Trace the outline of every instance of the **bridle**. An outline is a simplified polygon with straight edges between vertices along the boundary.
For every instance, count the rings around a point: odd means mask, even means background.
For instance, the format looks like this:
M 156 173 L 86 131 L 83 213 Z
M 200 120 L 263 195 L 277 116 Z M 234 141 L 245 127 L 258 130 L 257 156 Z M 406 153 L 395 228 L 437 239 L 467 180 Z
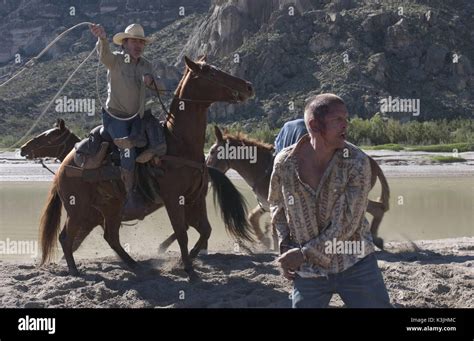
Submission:
M 202 79 L 204 79 L 212 83 L 220 85 L 222 87 L 230 90 L 232 95 L 232 99 L 228 103 L 237 103 L 240 95 L 242 95 L 242 92 L 231 87 L 222 82 L 201 73 L 197 75 Z M 212 103 L 216 101 L 216 99 L 201 99 L 203 100 L 185 98 L 179 97 L 179 95 L 175 93 L 173 100 L 188 102 L 203 103 Z M 173 91 L 168 89 L 162 90 L 158 90 L 155 82 L 153 80 L 153 85 L 156 92 L 161 105 L 162 105 L 163 109 L 169 117 L 170 113 L 166 108 L 161 99 L 160 91 L 165 92 L 169 92 Z M 196 73 L 190 69 L 191 74 Z M 212 70 L 215 67 L 210 66 Z
M 201 73 L 202 74 L 198 74 L 199 77 L 208 81 L 212 83 L 217 84 L 227 89 L 231 90 L 232 98 L 228 103 L 237 103 L 240 95 L 243 93 L 227 85 L 222 82 Z M 153 81 L 153 86 L 156 93 L 161 106 L 166 116 L 165 128 L 169 122 L 169 124 L 174 127 L 174 125 L 170 119 L 172 116 L 171 112 L 166 107 L 162 100 L 160 95 L 160 91 L 165 92 L 172 92 L 168 89 L 163 90 L 159 90 L 154 80 Z M 171 104 L 175 101 L 181 101 L 195 103 L 212 103 L 216 101 L 216 99 L 201 100 L 178 97 L 180 95 L 175 93 Z M 166 130 L 178 141 L 180 140 L 173 132 L 168 129 Z M 189 72 L 196 74 L 193 70 L 189 69 Z M 211 70 L 215 70 L 214 66 L 210 66 Z
M 233 97 L 229 102 L 234 103 L 238 102 L 239 95 L 243 94 L 242 93 L 241 91 L 237 90 L 218 80 L 212 77 L 215 73 L 219 71 L 222 72 L 222 71 L 211 65 L 207 64 L 205 64 L 209 69 L 209 73 L 211 73 L 211 76 L 202 73 L 197 73 L 190 69 L 191 74 L 194 74 L 193 73 L 200 78 L 206 80 L 210 82 L 218 85 L 222 87 L 230 90 Z M 197 102 L 213 102 L 216 100 L 195 100 L 191 99 L 181 98 L 178 97 L 177 99 L 182 101 Z
M 56 148 L 56 152 L 53 154 L 57 155 L 56 159 L 60 159 L 66 151 L 67 142 L 70 140 L 73 135 L 69 130 L 70 129 L 66 129 L 63 133 L 46 145 L 35 149 L 44 149 L 48 150 L 51 149 Z M 33 158 L 37 158 L 36 157 L 34 148 L 31 153 Z M 50 144 L 57 141 L 61 141 L 59 140 L 63 139 L 63 141 L 59 143 L 55 144 Z M 69 135 L 65 138 L 64 137 L 65 135 Z

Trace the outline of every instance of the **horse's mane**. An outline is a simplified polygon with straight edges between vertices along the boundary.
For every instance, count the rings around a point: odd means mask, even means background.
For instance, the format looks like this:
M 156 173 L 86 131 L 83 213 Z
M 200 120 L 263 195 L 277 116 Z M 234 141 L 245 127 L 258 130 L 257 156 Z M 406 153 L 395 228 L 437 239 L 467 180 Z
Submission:
M 235 133 L 237 134 L 225 133 L 223 137 L 225 139 L 227 139 L 231 142 L 229 143 L 233 142 L 242 143 L 246 145 L 256 146 L 258 148 L 262 148 L 272 152 L 274 150 L 274 146 L 271 144 L 266 143 L 260 140 L 248 137 L 245 133 L 239 132 Z

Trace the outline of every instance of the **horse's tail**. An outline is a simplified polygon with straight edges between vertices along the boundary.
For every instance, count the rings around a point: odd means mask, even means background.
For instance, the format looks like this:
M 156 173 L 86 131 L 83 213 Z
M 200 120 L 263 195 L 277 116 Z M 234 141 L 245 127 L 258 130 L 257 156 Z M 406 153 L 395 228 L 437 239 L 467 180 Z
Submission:
M 220 206 L 222 215 L 226 228 L 232 236 L 249 241 L 253 241 L 251 226 L 248 224 L 247 217 L 247 208 L 245 200 L 241 193 L 234 186 L 227 176 L 215 168 L 211 167 L 207 167 L 214 190 L 214 203 L 216 200 L 216 195 Z
M 60 225 L 62 203 L 58 191 L 57 181 L 55 180 L 49 194 L 46 205 L 43 211 L 40 222 L 40 242 L 42 253 L 41 266 L 51 260 L 53 251 L 56 246 L 58 238 L 58 232 Z

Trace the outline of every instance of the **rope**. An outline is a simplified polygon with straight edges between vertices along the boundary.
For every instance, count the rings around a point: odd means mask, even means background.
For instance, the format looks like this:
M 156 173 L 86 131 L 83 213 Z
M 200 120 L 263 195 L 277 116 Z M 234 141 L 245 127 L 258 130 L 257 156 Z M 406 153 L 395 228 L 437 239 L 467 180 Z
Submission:
M 81 63 L 72 73 L 67 79 L 38 117 L 28 131 L 24 134 L 22 138 L 8 148 L 14 148 L 30 134 L 36 127 L 38 123 L 43 117 L 47 110 L 48 110 L 65 87 L 71 80 L 79 69 L 90 59 L 93 54 L 97 49 L 96 45 L 93 50 L 89 54 Z M 35 62 L 45 53 L 58 41 L 63 37 L 69 32 L 78 27 L 85 25 L 91 25 L 91 22 L 82 22 L 77 24 L 63 32 L 59 35 L 50 43 L 35 57 L 30 60 L 19 72 L 14 75 L 9 79 L 0 85 L 0 87 L 3 87 L 22 73 L 28 68 L 34 65 Z
M 6 85 L 12 80 L 14 79 L 25 71 L 29 68 L 34 65 L 34 60 L 32 59 L 30 59 L 24 66 L 20 71 L 15 74 L 9 79 L 0 85 L 0 87 L 2 87 Z
M 43 110 L 41 113 L 27 132 L 26 132 L 22 138 L 8 148 L 14 148 L 30 134 L 36 127 L 38 123 L 43 117 L 48 109 L 49 109 L 56 99 L 74 76 L 77 72 L 93 54 L 96 50 L 97 49 L 95 46 L 94 48 L 89 54 L 81 63 L 71 74 L 47 105 Z
M 78 27 L 85 25 L 91 25 L 94 23 L 88 22 L 82 22 L 70 28 L 63 32 L 59 35 L 49 44 L 35 57 L 29 60 L 19 72 L 15 74 L 9 79 L 0 85 L 0 87 L 7 85 L 10 81 L 14 79 L 22 73 L 28 68 L 34 66 L 34 65 L 39 58 L 50 49 L 52 45 L 53 45 L 69 32 Z

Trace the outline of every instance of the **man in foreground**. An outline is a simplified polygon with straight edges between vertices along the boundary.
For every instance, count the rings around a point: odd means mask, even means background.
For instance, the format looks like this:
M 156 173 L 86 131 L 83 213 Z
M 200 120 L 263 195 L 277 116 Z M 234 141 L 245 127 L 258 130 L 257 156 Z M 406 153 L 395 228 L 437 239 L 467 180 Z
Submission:
M 327 307 L 333 294 L 337 292 L 348 307 L 366 308 L 371 307 L 391 307 L 387 291 L 374 254 L 374 247 L 370 231 L 370 227 L 365 215 L 370 187 L 371 171 L 368 156 L 355 146 L 345 141 L 348 122 L 348 113 L 342 98 L 332 94 L 321 94 L 310 99 L 305 109 L 304 120 L 309 134 L 300 139 L 298 143 L 282 150 L 276 157 L 270 184 L 269 195 L 272 223 L 277 230 L 279 236 L 281 256 L 279 258 L 284 277 L 293 280 L 294 286 L 292 302 L 294 308 L 305 307 L 319 308 Z

